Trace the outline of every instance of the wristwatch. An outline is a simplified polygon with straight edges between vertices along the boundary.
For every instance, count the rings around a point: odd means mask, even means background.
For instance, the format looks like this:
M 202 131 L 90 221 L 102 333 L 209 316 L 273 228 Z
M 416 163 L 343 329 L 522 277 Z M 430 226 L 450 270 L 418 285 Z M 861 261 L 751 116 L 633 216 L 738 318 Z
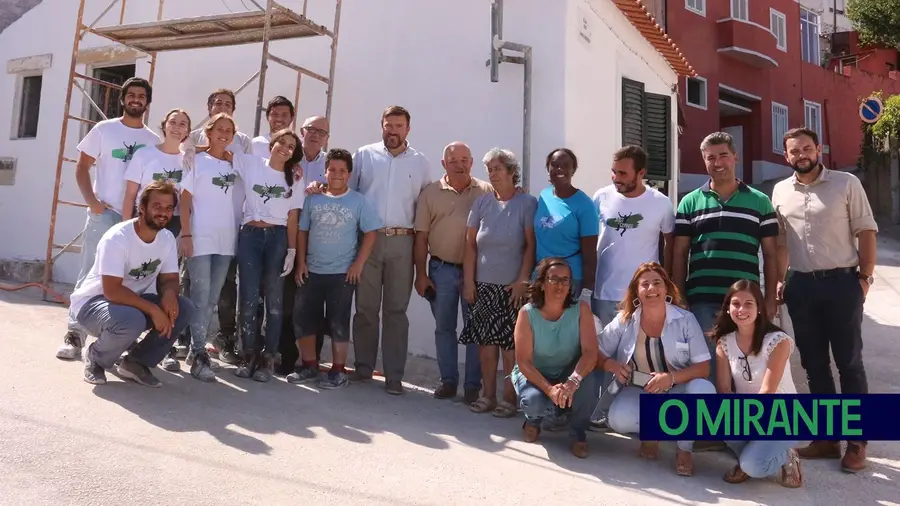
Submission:
M 860 272 L 858 275 L 860 279 L 866 282 L 869 286 L 873 285 L 875 280 L 873 276 L 871 275 L 867 275 Z

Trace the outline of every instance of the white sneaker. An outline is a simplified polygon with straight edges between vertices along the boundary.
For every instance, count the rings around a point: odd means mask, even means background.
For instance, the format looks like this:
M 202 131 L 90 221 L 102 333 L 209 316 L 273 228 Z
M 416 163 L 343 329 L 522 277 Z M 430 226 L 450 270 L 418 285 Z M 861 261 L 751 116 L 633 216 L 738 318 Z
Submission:
M 64 342 L 57 351 L 56 356 L 57 358 L 65 360 L 77 360 L 82 358 L 82 351 L 83 343 L 81 337 L 74 332 L 70 331 L 64 336 Z

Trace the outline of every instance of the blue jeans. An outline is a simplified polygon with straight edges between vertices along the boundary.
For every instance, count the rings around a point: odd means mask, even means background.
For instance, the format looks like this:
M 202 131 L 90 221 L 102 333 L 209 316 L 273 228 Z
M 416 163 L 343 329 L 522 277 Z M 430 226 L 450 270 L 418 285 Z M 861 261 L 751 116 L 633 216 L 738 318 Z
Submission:
M 609 409 L 608 418 L 609 427 L 614 431 L 622 435 L 631 434 L 638 434 L 640 430 L 640 395 L 656 395 L 645 392 L 642 388 L 630 385 L 623 388 L 614 398 Z M 673 393 L 702 394 L 716 394 L 716 390 L 712 383 L 705 379 L 695 378 L 684 384 L 678 384 L 669 391 Z M 693 447 L 693 441 L 678 441 L 677 445 L 680 450 L 691 451 Z
M 697 320 L 704 333 L 710 332 L 715 324 L 718 313 L 721 311 L 721 304 L 704 303 L 690 304 L 690 310 Z M 709 337 L 705 337 L 710 354 L 710 373 L 709 380 L 715 384 L 716 368 L 716 352 L 715 354 L 716 343 L 710 341 Z
M 87 208 L 87 217 L 82 236 L 82 246 L 80 260 L 80 270 L 75 285 L 75 289 L 79 288 L 89 273 L 94 264 L 100 239 L 112 227 L 122 221 L 122 216 L 118 212 L 108 209 L 101 214 L 94 214 Z M 86 336 L 83 329 L 76 322 L 70 321 L 68 329 L 81 337 L 83 342 Z
M 281 276 L 287 249 L 287 230 L 285 226 L 274 226 L 265 228 L 243 225 L 239 233 L 238 250 L 238 260 L 240 319 L 240 333 L 243 350 L 270 353 L 274 356 L 277 352 L 283 323 L 283 294 L 284 280 Z M 264 347 L 257 344 L 258 324 L 258 308 L 261 295 L 264 299 L 266 314 L 266 331 Z
M 166 338 L 153 328 L 152 318 L 133 306 L 110 303 L 102 294 L 90 299 L 80 310 L 76 320 L 91 334 L 99 337 L 89 348 L 90 358 L 105 369 L 110 370 L 122 354 L 127 350 L 130 357 L 148 368 L 156 367 L 171 349 L 177 337 L 193 318 L 194 308 L 193 302 L 182 296 L 178 296 L 179 312 L 173 328 Z M 157 294 L 145 294 L 140 297 L 158 305 L 161 299 Z M 130 348 L 146 330 L 151 330 L 134 348 Z
M 797 441 L 767 441 L 727 441 L 726 443 L 738 458 L 741 469 L 752 478 L 760 479 L 775 475 L 779 471 L 780 467 L 788 463 L 790 449 L 796 445 Z
M 459 307 L 465 316 L 469 306 L 461 296 L 463 273 L 461 268 L 432 258 L 429 262 L 429 276 L 435 286 L 436 296 L 430 303 L 435 322 L 435 347 L 442 383 L 455 385 L 459 384 L 458 358 L 458 327 Z M 465 345 L 465 389 L 481 389 L 481 372 L 478 346 L 474 344 Z
M 189 271 L 191 275 L 191 289 L 189 295 L 197 310 L 191 323 L 191 349 L 195 354 L 204 350 L 208 335 L 208 331 L 213 312 L 219 298 L 229 268 L 233 257 L 215 254 L 190 257 L 187 261 Z
M 586 432 L 590 424 L 591 416 L 598 402 L 601 379 L 599 374 L 595 370 L 583 378 L 580 386 L 575 392 L 571 409 L 572 413 L 570 421 L 570 435 L 577 441 L 586 441 Z M 513 383 L 519 400 L 520 406 L 525 415 L 526 424 L 540 427 L 543 418 L 552 413 L 556 406 L 543 391 L 534 384 L 528 381 L 523 374 L 515 374 Z M 567 381 L 569 374 L 565 374 L 560 377 L 554 378 L 545 377 L 552 385 Z

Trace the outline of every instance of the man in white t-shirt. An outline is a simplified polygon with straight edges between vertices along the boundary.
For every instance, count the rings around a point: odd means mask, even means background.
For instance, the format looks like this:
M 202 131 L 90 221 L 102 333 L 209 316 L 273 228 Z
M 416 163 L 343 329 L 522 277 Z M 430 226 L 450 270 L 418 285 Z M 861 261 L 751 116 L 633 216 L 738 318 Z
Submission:
M 270 158 L 270 146 L 271 134 L 275 133 L 285 128 L 289 128 L 295 117 L 295 109 L 293 103 L 285 97 L 281 96 L 277 96 L 268 103 L 266 110 L 266 116 L 269 126 L 269 133 L 253 138 L 251 144 L 251 150 L 254 155 L 266 158 Z
M 160 144 L 160 138 L 143 123 L 143 116 L 152 99 L 152 88 L 147 80 L 140 78 L 129 78 L 123 85 L 120 98 L 123 113 L 122 117 L 102 121 L 94 125 L 77 147 L 80 154 L 76 167 L 75 180 L 88 207 L 86 224 L 83 231 L 80 270 L 75 287 L 77 291 L 94 265 L 98 244 L 105 232 L 114 225 L 122 221 L 122 207 L 126 185 L 125 173 L 126 167 L 136 152 L 145 147 Z M 81 330 L 70 325 L 63 344 L 57 351 L 56 358 L 72 360 L 79 358 L 86 336 Z M 90 169 L 96 163 L 95 180 L 91 181 Z
M 616 317 L 618 305 L 625 295 L 628 285 L 639 265 L 646 262 L 659 261 L 659 248 L 661 237 L 665 243 L 663 265 L 668 270 L 671 264 L 675 215 L 672 201 L 660 192 L 645 185 L 647 154 L 639 146 L 626 146 L 616 151 L 613 156 L 612 175 L 613 184 L 598 190 L 593 197 L 600 219 L 595 286 L 592 301 L 592 309 L 603 325 L 607 325 Z
M 145 386 L 158 387 L 162 385 L 151 371 L 166 355 L 180 332 L 190 323 L 194 308 L 190 300 L 179 295 L 179 281 L 176 240 L 165 227 L 172 216 L 177 202 L 177 190 L 170 182 L 156 181 L 145 188 L 141 195 L 138 217 L 112 226 L 101 238 L 97 251 L 97 259 L 83 283 L 71 295 L 69 317 L 98 339 L 83 350 L 84 381 L 97 385 L 106 383 L 105 371 L 111 369 L 124 351 L 129 352 L 117 367 L 118 374 Z M 148 330 L 148 334 L 135 345 L 140 336 Z

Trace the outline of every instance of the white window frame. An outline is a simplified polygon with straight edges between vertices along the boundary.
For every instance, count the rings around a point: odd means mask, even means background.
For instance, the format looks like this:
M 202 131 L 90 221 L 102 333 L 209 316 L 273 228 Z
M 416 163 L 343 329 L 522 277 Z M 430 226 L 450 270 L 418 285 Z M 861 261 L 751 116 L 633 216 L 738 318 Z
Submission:
M 686 105 L 703 110 L 707 110 L 708 108 L 709 97 L 708 92 L 708 84 L 707 79 L 698 76 L 696 77 L 685 77 L 685 101 Z M 702 104 L 698 104 L 690 102 L 689 97 L 689 84 L 691 80 L 702 82 Z
M 785 14 L 770 7 L 770 29 L 776 38 L 777 44 L 776 48 L 786 53 L 787 49 L 787 26 Z M 779 35 L 778 31 L 779 25 L 779 21 L 782 33 Z
M 818 136 L 819 144 L 824 144 L 823 139 L 823 125 L 822 108 L 821 104 L 804 99 L 804 125 L 808 128 L 816 132 Z M 815 125 L 810 125 L 810 111 L 816 111 L 816 118 L 817 120 Z
M 801 6 L 800 8 L 801 14 L 800 24 L 801 28 L 801 59 L 805 62 L 820 65 L 822 57 L 821 52 L 821 43 L 820 39 L 821 35 L 821 17 L 816 13 Z M 805 43 L 809 38 L 805 32 L 814 28 L 815 30 L 815 36 L 811 38 L 812 47 L 807 48 L 809 54 L 804 54 Z M 815 23 L 803 19 L 803 12 L 805 12 L 808 19 L 810 15 L 815 17 Z M 815 58 L 812 62 L 809 58 Z
M 16 76 L 16 85 L 11 117 L 12 121 L 10 133 L 10 140 L 32 140 L 38 137 L 40 127 L 38 124 L 38 131 L 34 137 L 25 137 L 19 136 L 19 129 L 24 98 L 24 86 L 26 78 L 33 77 L 43 76 L 43 70 L 29 70 L 18 72 Z M 38 105 L 41 106 L 41 96 L 38 99 Z M 43 82 L 41 88 L 41 94 L 43 94 Z
M 749 0 L 731 0 L 731 19 L 738 19 L 746 21 L 749 21 Z
M 789 129 L 789 110 L 787 106 L 773 101 L 771 104 L 772 122 L 772 144 L 773 152 L 780 155 L 784 155 L 784 135 Z
M 702 16 L 706 17 L 706 0 L 685 0 L 685 6 L 686 10 L 690 11 Z

